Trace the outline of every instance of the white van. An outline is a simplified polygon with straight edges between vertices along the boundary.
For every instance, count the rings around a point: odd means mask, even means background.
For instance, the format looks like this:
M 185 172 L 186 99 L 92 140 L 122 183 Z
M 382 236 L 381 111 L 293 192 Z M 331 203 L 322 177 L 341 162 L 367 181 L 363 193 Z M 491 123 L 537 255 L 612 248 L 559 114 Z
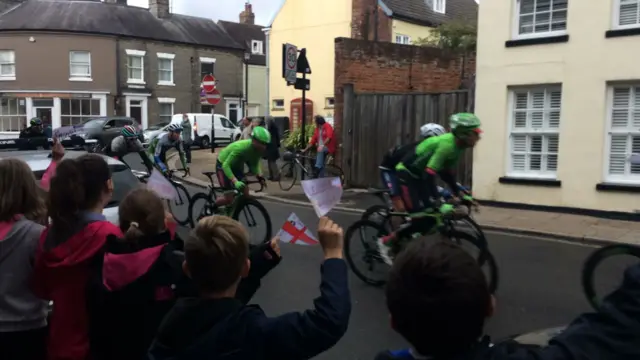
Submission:
M 227 144 L 239 139 L 241 134 L 241 130 L 235 126 L 232 122 L 225 117 L 218 114 L 196 113 L 186 113 L 192 126 L 192 138 L 196 144 L 202 148 L 206 148 L 210 147 L 210 143 L 211 129 L 213 124 L 215 131 L 215 136 L 216 144 Z M 174 114 L 170 123 L 182 123 L 183 114 Z

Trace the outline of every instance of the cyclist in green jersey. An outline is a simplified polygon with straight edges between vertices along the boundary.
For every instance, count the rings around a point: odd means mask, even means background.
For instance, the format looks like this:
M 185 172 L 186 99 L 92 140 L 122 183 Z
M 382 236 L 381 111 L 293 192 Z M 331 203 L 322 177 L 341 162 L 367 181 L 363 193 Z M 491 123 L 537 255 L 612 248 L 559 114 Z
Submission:
M 236 141 L 227 146 L 219 153 L 216 165 L 216 173 L 219 183 L 223 188 L 231 190 L 235 189 L 243 192 L 245 196 L 250 194 L 245 182 L 244 167 L 246 163 L 249 167 L 251 172 L 257 177 L 259 181 L 264 182 L 264 178 L 262 177 L 261 162 L 262 156 L 271 140 L 271 136 L 268 130 L 261 126 L 255 126 L 252 131 L 250 139 Z M 224 197 L 216 199 L 216 205 L 221 206 L 230 204 L 233 200 L 233 191 L 228 191 Z
M 412 216 L 413 220 L 388 236 L 378 239 L 378 246 L 381 256 L 388 264 L 392 263 L 391 245 L 396 238 L 405 238 L 419 232 L 424 234 L 430 232 L 436 223 L 435 219 L 427 214 L 437 212 L 444 213 L 451 213 L 455 208 L 450 204 L 443 204 L 438 209 L 434 209 L 433 199 L 439 199 L 436 181 L 437 175 L 445 182 L 451 190 L 455 201 L 459 197 L 460 189 L 456 182 L 455 169 L 459 160 L 466 149 L 473 148 L 480 138 L 480 120 L 472 113 L 459 113 L 450 116 L 450 124 L 451 132 L 440 136 L 428 138 L 417 145 L 415 150 L 406 155 L 396 167 L 396 171 L 400 184 L 403 201 L 407 210 Z M 464 195 L 465 200 L 472 201 L 469 195 Z

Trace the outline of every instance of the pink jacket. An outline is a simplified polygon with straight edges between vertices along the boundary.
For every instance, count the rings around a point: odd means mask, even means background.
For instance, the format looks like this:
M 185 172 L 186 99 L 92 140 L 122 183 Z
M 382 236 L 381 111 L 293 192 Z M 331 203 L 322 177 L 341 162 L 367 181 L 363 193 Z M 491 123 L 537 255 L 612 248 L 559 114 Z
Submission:
M 55 175 L 55 171 L 57 167 L 57 161 L 52 161 L 51 163 L 46 170 L 42 177 L 41 182 L 41 187 L 47 191 L 49 190 L 49 189 L 51 178 Z

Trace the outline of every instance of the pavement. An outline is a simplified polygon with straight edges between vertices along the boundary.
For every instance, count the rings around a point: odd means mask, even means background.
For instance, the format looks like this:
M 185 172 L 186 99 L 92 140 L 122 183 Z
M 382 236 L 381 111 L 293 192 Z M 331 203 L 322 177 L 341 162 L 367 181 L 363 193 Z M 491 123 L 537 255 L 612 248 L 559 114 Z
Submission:
M 551 327 L 565 325 L 581 313 L 591 310 L 581 290 L 580 281 L 581 269 L 586 258 L 595 250 L 596 246 L 530 235 L 517 235 L 512 233 L 487 231 L 489 246 L 497 261 L 500 272 L 500 282 L 497 294 L 498 306 L 496 315 L 487 322 L 486 333 L 495 339 Z M 371 360 L 379 350 L 406 347 L 406 342 L 390 328 L 388 315 L 385 305 L 383 289 L 366 285 L 350 272 L 349 281 L 353 306 L 349 328 L 346 334 L 334 348 L 316 358 L 322 360 L 338 359 L 357 360 Z M 267 314 L 274 316 L 292 311 L 302 311 L 311 307 L 314 298 L 318 296 L 320 265 L 322 261 L 322 253 L 320 247 L 282 244 L 283 262 L 265 280 L 252 302 L 261 306 Z M 279 199 L 279 195 L 268 195 L 260 200 L 269 212 L 275 233 L 293 211 L 305 225 L 315 232 L 318 219 L 313 210 L 305 203 Z M 604 293 L 620 283 L 624 268 L 636 259 L 617 258 L 613 261 L 605 262 L 598 271 L 596 279 L 596 291 Z M 360 218 L 360 213 L 346 207 L 334 210 L 328 215 L 345 229 Z M 203 191 L 199 186 L 188 185 L 190 195 Z M 178 232 L 183 235 L 190 230 L 182 227 Z M 196 167 L 192 166 L 192 172 L 196 175 Z M 489 212 L 485 207 L 481 214 Z
M 529 235 L 549 237 L 571 241 L 600 245 L 611 243 L 623 243 L 640 245 L 640 222 L 605 219 L 595 217 L 542 211 L 510 209 L 487 206 L 482 206 L 479 212 L 475 213 L 472 217 L 486 230 L 497 230 L 514 234 Z M 218 154 L 205 150 L 196 150 L 192 152 L 191 176 L 184 179 L 195 186 L 206 187 L 210 182 L 201 171 L 213 171 Z M 361 213 L 369 207 L 381 203 L 380 199 L 364 190 L 358 189 L 345 189 L 341 202 L 336 209 L 347 212 Z M 288 191 L 282 191 L 277 182 L 268 182 L 267 189 L 260 193 L 255 193 L 256 196 L 284 203 L 311 206 L 300 185 L 296 185 Z M 267 170 L 266 161 L 263 165 L 263 171 Z M 172 161 L 177 162 L 177 156 Z

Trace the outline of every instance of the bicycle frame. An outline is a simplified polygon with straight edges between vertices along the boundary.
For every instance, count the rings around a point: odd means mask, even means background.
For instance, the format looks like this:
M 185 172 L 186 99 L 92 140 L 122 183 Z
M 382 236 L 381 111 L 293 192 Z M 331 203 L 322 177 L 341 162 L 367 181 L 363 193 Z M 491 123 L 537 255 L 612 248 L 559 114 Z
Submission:
M 231 216 L 235 211 L 241 199 L 245 196 L 244 193 L 236 189 L 233 188 L 234 198 L 231 204 L 227 208 L 225 212 L 225 216 Z M 221 187 L 216 187 L 213 182 L 213 178 L 211 176 L 209 179 L 211 183 L 208 187 L 209 190 L 208 195 L 211 200 L 215 204 L 217 197 L 217 192 L 223 193 L 229 190 Z M 256 180 L 257 181 L 246 181 L 245 183 L 247 186 L 253 184 L 260 184 L 260 189 L 255 193 L 264 191 L 265 184 L 260 181 Z

